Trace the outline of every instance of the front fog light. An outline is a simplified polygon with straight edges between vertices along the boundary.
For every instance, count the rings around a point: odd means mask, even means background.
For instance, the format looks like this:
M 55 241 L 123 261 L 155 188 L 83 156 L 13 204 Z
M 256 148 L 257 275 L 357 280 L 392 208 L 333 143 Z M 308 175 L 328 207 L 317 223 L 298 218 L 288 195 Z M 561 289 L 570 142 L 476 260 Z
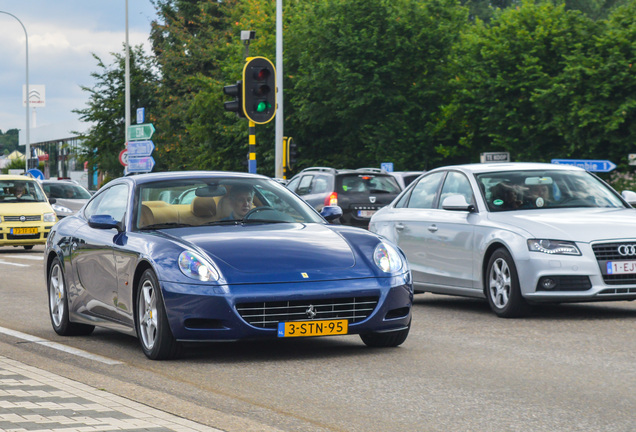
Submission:
M 217 271 L 200 256 L 197 254 L 189 251 L 185 251 L 180 254 L 178 261 L 179 267 L 182 273 L 188 277 L 202 281 L 215 281 L 219 279 L 219 275 Z
M 557 281 L 554 279 L 549 277 L 545 277 L 541 279 L 540 284 L 542 288 L 546 290 L 550 290 L 554 289 L 557 285 Z

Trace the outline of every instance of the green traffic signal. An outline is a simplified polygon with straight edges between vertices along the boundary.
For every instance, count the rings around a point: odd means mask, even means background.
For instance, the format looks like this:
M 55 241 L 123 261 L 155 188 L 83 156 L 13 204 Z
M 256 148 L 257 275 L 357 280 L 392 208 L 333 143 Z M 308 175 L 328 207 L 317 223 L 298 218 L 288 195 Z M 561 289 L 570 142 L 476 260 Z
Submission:
M 265 101 L 261 101 L 257 104 L 256 108 L 256 111 L 260 113 L 264 112 L 271 108 L 271 104 Z
M 276 75 L 274 66 L 271 61 L 263 57 L 253 57 L 248 59 L 243 70 L 243 86 L 242 90 L 243 99 L 242 101 L 245 114 L 249 120 L 257 124 L 263 124 L 272 120 L 275 115 L 276 109 Z

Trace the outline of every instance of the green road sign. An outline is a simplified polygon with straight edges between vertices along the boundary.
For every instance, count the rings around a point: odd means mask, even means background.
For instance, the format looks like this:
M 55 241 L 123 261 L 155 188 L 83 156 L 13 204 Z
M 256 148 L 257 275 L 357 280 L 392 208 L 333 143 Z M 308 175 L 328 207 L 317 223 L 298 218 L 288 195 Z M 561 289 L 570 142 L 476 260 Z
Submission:
M 139 140 L 146 140 L 150 139 L 155 131 L 153 124 L 149 123 L 147 124 L 131 125 L 128 129 L 128 141 Z

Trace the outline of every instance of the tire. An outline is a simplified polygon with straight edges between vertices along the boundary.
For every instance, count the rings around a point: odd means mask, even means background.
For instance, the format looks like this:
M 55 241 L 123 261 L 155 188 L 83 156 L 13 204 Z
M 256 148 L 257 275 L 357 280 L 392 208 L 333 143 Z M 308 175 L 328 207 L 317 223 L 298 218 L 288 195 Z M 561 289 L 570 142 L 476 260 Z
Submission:
M 34 246 L 32 245 L 26 245 L 28 246 L 23 246 L 25 250 L 32 250 Z
M 489 259 L 486 276 L 486 296 L 492 311 L 498 316 L 504 318 L 512 318 L 524 316 L 529 310 L 529 306 L 523 297 L 521 293 L 517 270 L 513 259 L 509 252 L 503 248 L 498 248 Z
M 135 322 L 137 333 L 143 352 L 149 359 L 156 360 L 161 360 L 170 359 L 176 357 L 180 350 L 180 345 L 174 338 L 170 329 L 161 292 L 160 285 L 156 276 L 152 270 L 148 269 L 143 274 L 140 280 L 137 292 L 136 311 L 136 318 Z
M 95 326 L 70 322 L 69 317 L 69 311 L 67 293 L 64 274 L 62 266 L 58 258 L 54 258 L 48 274 L 47 283 L 47 288 L 49 300 L 49 310 L 52 326 L 56 333 L 63 336 L 68 336 L 91 335 Z
M 405 342 L 410 330 L 411 323 L 410 321 L 406 329 L 390 332 L 360 334 L 360 336 L 365 345 L 369 347 L 379 348 L 396 347 Z

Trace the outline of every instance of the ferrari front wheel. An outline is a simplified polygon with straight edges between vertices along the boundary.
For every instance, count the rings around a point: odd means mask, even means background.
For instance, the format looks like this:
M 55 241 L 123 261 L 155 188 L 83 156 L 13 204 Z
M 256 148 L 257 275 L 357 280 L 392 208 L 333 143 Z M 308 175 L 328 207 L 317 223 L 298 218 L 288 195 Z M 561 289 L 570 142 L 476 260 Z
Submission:
M 142 275 L 137 292 L 136 311 L 136 322 L 137 332 L 144 354 L 149 358 L 155 360 L 162 360 L 176 357 L 179 351 L 180 344 L 175 340 L 170 329 L 167 317 L 159 283 L 155 274 L 152 270 L 148 269 Z

